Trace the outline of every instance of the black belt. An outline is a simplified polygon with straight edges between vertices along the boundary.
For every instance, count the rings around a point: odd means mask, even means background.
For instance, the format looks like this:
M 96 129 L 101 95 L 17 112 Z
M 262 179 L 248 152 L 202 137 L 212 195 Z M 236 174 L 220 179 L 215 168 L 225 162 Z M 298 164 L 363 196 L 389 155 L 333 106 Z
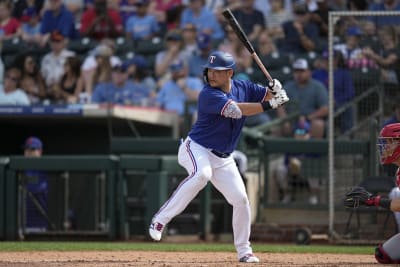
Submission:
M 225 158 L 229 157 L 231 153 L 223 153 L 215 150 L 211 150 L 212 153 L 217 156 L 221 158 Z

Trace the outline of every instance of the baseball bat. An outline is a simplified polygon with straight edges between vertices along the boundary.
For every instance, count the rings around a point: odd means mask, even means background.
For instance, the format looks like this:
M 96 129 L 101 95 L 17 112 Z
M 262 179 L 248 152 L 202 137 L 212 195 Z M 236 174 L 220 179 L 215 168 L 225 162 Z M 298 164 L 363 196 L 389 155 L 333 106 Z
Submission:
M 222 14 L 228 22 L 233 30 L 236 34 L 242 43 L 250 53 L 252 57 L 261 70 L 268 80 L 268 81 L 272 82 L 273 79 L 260 59 L 251 43 L 238 22 L 229 8 L 226 8 L 222 13 Z

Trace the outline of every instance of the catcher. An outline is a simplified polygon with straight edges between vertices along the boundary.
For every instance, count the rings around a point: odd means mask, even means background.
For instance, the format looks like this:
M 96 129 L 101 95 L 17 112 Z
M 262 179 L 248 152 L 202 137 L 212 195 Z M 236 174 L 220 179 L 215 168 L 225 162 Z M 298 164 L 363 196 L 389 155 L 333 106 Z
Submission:
M 398 166 L 396 174 L 396 183 L 399 188 L 400 186 L 400 123 L 386 125 L 381 131 L 378 140 L 378 147 L 380 158 L 380 164 L 388 164 L 392 163 Z M 374 196 L 362 187 L 353 187 L 346 195 L 344 203 L 346 207 L 353 208 L 361 205 L 366 206 L 379 206 L 390 210 L 394 212 L 400 212 L 400 198 L 394 199 L 389 199 L 378 195 Z M 378 262 L 384 264 L 400 264 L 400 233 L 397 233 L 384 243 L 379 245 L 375 250 L 375 257 Z

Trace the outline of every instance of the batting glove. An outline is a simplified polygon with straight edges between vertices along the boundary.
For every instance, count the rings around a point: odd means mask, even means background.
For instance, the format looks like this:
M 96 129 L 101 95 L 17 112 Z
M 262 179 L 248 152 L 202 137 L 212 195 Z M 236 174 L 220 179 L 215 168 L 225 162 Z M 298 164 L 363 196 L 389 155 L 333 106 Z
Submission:
M 274 80 L 268 82 L 268 87 L 272 94 L 275 95 L 280 91 L 282 90 L 282 85 L 280 81 L 276 79 L 272 79 Z
M 285 90 L 283 89 L 280 90 L 280 91 L 276 93 L 276 94 L 273 98 L 269 100 L 269 103 L 272 109 L 275 109 L 287 102 L 289 101 L 289 99 L 287 95 Z

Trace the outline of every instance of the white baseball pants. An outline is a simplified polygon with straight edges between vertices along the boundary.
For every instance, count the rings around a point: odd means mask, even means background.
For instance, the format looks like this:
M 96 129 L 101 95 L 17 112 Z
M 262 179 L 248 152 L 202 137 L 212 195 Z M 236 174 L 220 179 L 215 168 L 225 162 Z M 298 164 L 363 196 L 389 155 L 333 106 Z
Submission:
M 245 187 L 232 155 L 226 158 L 221 158 L 215 155 L 208 149 L 196 143 L 188 137 L 179 147 L 178 158 L 178 163 L 187 170 L 189 176 L 184 179 L 154 217 L 153 220 L 165 225 L 169 223 L 176 215 L 180 214 L 205 186 L 209 181 L 214 185 L 217 190 L 221 192 L 226 199 L 233 207 L 232 227 L 233 227 L 234 244 L 238 254 L 238 259 L 247 254 L 252 253 L 249 240 L 250 236 L 251 224 L 250 206 Z

